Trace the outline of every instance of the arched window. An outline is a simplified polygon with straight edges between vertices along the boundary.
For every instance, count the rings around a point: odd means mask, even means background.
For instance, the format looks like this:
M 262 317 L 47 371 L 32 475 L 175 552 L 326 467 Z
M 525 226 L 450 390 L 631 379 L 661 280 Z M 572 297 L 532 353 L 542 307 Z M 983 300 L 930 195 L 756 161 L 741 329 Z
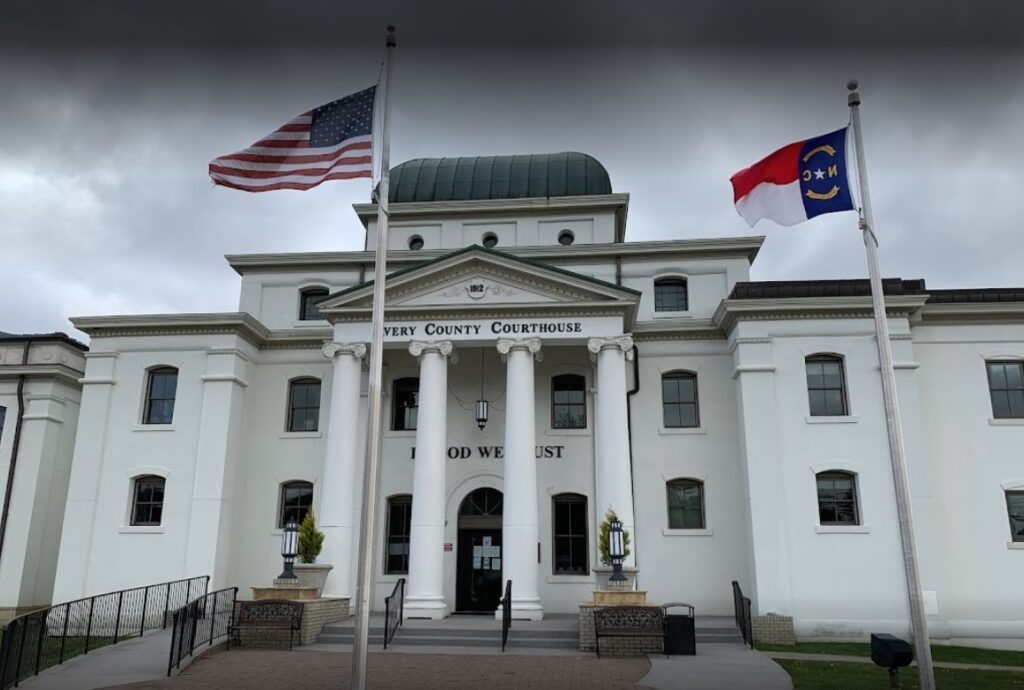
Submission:
M 288 424 L 287 428 L 288 432 L 314 432 L 318 430 L 321 390 L 321 381 L 315 378 L 307 377 L 292 380 L 289 385 Z
M 655 312 L 665 312 L 688 311 L 688 299 L 687 282 L 685 278 L 673 277 L 655 279 L 654 285 Z
M 1024 418 L 1024 362 L 1018 361 L 986 361 L 988 375 L 989 387 L 994 418 Z
M 843 471 L 829 471 L 816 474 L 819 515 L 820 524 L 824 526 L 829 525 L 860 525 L 857 501 L 856 482 L 856 475 L 852 473 Z
M 567 229 L 563 229 L 557 236 L 557 240 L 560 245 L 567 246 L 573 244 L 575 240 L 575 235 L 571 230 Z
M 418 398 L 419 379 L 414 377 L 394 379 L 392 386 L 392 422 L 391 429 L 396 431 L 407 430 L 415 430 L 417 426 Z
M 588 541 L 587 528 L 587 498 L 581 494 L 564 493 L 553 496 L 552 501 L 553 555 L 553 574 L 568 575 L 584 575 L 589 573 Z
M 171 367 L 158 367 L 149 370 L 143 424 L 172 424 L 175 403 L 178 369 Z
M 696 373 L 683 371 L 666 372 L 662 377 L 662 388 L 663 422 L 665 428 L 694 428 L 699 427 L 699 415 Z
M 587 428 L 586 401 L 585 395 L 586 385 L 586 380 L 584 376 L 569 374 L 554 376 L 551 381 L 551 421 L 552 429 L 583 429 Z
M 816 354 L 806 358 L 805 362 L 809 400 L 809 412 L 811 416 L 847 416 L 847 398 L 845 388 L 845 379 L 842 358 L 834 355 Z
M 323 318 L 317 306 L 317 302 L 325 297 L 329 294 L 329 289 L 325 287 L 311 287 L 300 290 L 299 320 L 319 320 Z
M 130 525 L 135 526 L 159 526 L 161 523 L 164 498 L 165 478 L 154 475 L 143 475 L 133 479 L 132 493 L 133 497 Z
M 1012 542 L 1024 542 L 1024 490 L 1009 490 L 1005 492 L 1011 535 Z
M 313 484 L 306 481 L 291 481 L 281 485 L 280 501 L 278 519 L 278 528 L 284 528 L 290 521 L 300 525 L 307 512 L 311 509 L 313 502 Z
M 425 243 L 423 238 L 419 235 L 412 235 L 408 240 L 408 247 L 410 250 L 417 251 L 423 248 Z
M 705 529 L 705 519 L 703 482 L 693 479 L 674 479 L 666 483 L 668 514 L 668 525 L 670 529 Z
M 409 493 L 388 497 L 385 558 L 385 574 L 408 574 L 408 565 L 411 524 L 411 509 L 412 497 Z

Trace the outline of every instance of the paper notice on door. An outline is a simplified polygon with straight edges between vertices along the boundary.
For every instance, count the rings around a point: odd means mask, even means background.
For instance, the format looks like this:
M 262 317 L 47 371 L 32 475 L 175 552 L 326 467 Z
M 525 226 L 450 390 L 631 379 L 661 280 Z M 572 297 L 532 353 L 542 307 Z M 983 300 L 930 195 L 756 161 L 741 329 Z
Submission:
M 497 571 L 501 570 L 501 558 L 491 558 L 491 569 Z
M 484 555 L 482 546 L 473 546 L 473 557 L 476 558 L 482 557 Z
M 482 560 L 482 569 L 486 570 L 490 569 L 490 563 L 491 559 L 485 556 Z
M 492 537 L 490 536 L 486 536 L 482 537 L 482 545 L 486 547 L 490 547 L 492 543 Z
M 481 568 L 481 558 L 479 557 L 474 557 L 473 560 L 473 564 L 472 568 L 476 570 L 482 569 Z

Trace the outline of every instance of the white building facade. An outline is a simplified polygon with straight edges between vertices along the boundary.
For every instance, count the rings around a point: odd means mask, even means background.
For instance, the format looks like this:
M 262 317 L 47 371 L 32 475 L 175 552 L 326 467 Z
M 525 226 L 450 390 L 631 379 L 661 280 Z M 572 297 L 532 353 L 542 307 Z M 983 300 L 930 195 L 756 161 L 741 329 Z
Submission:
M 651 601 L 692 601 L 700 615 L 731 613 L 733 579 L 752 597 L 754 613 L 791 616 L 797 636 L 838 638 L 910 630 L 870 300 L 866 281 L 749 282 L 762 237 L 625 243 L 628 194 L 613 193 L 606 170 L 582 154 L 409 161 L 393 170 L 384 365 L 385 425 L 375 553 L 374 606 L 406 577 L 406 616 L 437 618 L 460 612 L 494 612 L 505 580 L 513 581 L 513 614 L 524 619 L 574 611 L 606 577 L 598 555 L 598 530 L 606 511 L 613 508 L 633 538 L 628 568 Z M 90 336 L 52 599 L 62 601 L 125 587 L 209 573 L 214 587 L 265 585 L 280 569 L 280 527 L 312 507 L 327 538 L 321 561 L 333 564 L 325 595 L 352 596 L 360 524 L 373 254 L 367 251 L 228 256 L 242 283 L 236 313 L 82 317 L 72 321 Z M 1024 292 L 1008 290 L 928 290 L 923 281 L 890 280 L 886 288 L 929 625 L 936 640 L 1024 642 L 1024 381 Z M 376 205 L 355 207 L 374 247 Z M 487 401 L 487 420 L 478 422 L 477 401 Z

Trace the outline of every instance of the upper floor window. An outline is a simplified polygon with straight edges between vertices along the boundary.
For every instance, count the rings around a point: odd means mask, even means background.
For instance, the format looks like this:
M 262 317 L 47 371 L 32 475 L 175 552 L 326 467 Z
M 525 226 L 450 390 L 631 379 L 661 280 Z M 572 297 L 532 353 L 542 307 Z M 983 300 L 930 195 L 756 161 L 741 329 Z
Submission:
M 418 398 L 419 379 L 414 377 L 395 379 L 392 388 L 392 430 L 415 430 L 417 426 Z
M 176 393 L 178 370 L 172 367 L 160 367 L 149 370 L 146 399 L 143 424 L 172 424 Z
M 703 482 L 693 479 L 674 479 L 666 483 L 668 512 L 668 525 L 670 529 L 705 529 Z
M 829 471 L 816 474 L 819 515 L 820 525 L 860 525 L 857 502 L 856 487 L 856 476 L 852 473 L 840 471 Z
M 699 416 L 697 392 L 697 379 L 695 373 L 680 371 L 668 372 L 662 376 L 662 390 L 663 424 L 665 428 L 683 428 L 699 426 Z
M 323 318 L 317 306 L 317 302 L 325 297 L 330 293 L 327 287 L 312 287 L 300 290 L 300 303 L 299 316 L 300 320 L 319 320 Z
M 831 355 L 814 355 L 805 359 L 810 416 L 844 416 L 848 414 L 847 410 L 843 362 L 842 358 Z
M 670 311 L 686 311 L 688 307 L 687 280 L 683 278 L 661 278 L 654 281 L 655 312 Z
M 552 398 L 551 405 L 552 429 L 585 429 L 587 425 L 585 392 L 586 384 L 585 376 L 566 374 L 552 377 Z
M 320 406 L 321 384 L 320 380 L 313 378 L 300 378 L 289 382 L 288 432 L 313 432 L 318 430 Z
M 386 534 L 385 567 L 385 574 L 407 574 L 409 567 L 409 553 L 411 522 L 411 510 L 412 496 L 407 494 L 388 497 L 388 504 Z
M 131 512 L 131 526 L 157 526 L 161 524 L 164 496 L 165 478 L 154 475 L 145 475 L 133 479 L 133 502 Z
M 553 574 L 584 575 L 589 572 L 587 524 L 587 499 L 583 495 L 568 493 L 554 496 L 552 501 L 553 511 Z
M 313 503 L 313 484 L 305 481 L 293 481 L 282 484 L 278 520 L 278 527 L 283 528 L 293 521 L 296 525 L 301 524 Z
M 1024 418 L 1024 361 L 987 361 L 987 366 L 990 394 L 994 418 Z
M 1024 542 L 1024 490 L 1013 490 L 1011 491 L 1006 491 L 1006 500 L 1012 541 L 1017 542 Z

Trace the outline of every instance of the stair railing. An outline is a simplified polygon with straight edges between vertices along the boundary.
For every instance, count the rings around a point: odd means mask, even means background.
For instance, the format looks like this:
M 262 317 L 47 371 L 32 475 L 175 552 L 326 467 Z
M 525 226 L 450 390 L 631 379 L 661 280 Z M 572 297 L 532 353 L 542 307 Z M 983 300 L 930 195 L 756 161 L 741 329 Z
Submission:
M 733 581 L 732 584 L 734 604 L 734 611 L 735 621 L 741 632 L 744 643 L 748 645 L 753 649 L 754 645 L 752 628 L 751 601 L 749 597 L 744 596 L 740 587 L 737 581 Z
M 398 629 L 403 623 L 405 578 L 400 578 L 396 583 L 391 595 L 385 598 L 385 625 L 383 645 L 384 649 L 387 649 L 388 643 L 392 641 Z
M 504 596 L 501 600 L 502 612 L 502 652 L 504 652 L 507 644 L 509 632 L 512 620 L 511 610 L 512 590 L 512 583 L 510 579 L 506 583 Z

